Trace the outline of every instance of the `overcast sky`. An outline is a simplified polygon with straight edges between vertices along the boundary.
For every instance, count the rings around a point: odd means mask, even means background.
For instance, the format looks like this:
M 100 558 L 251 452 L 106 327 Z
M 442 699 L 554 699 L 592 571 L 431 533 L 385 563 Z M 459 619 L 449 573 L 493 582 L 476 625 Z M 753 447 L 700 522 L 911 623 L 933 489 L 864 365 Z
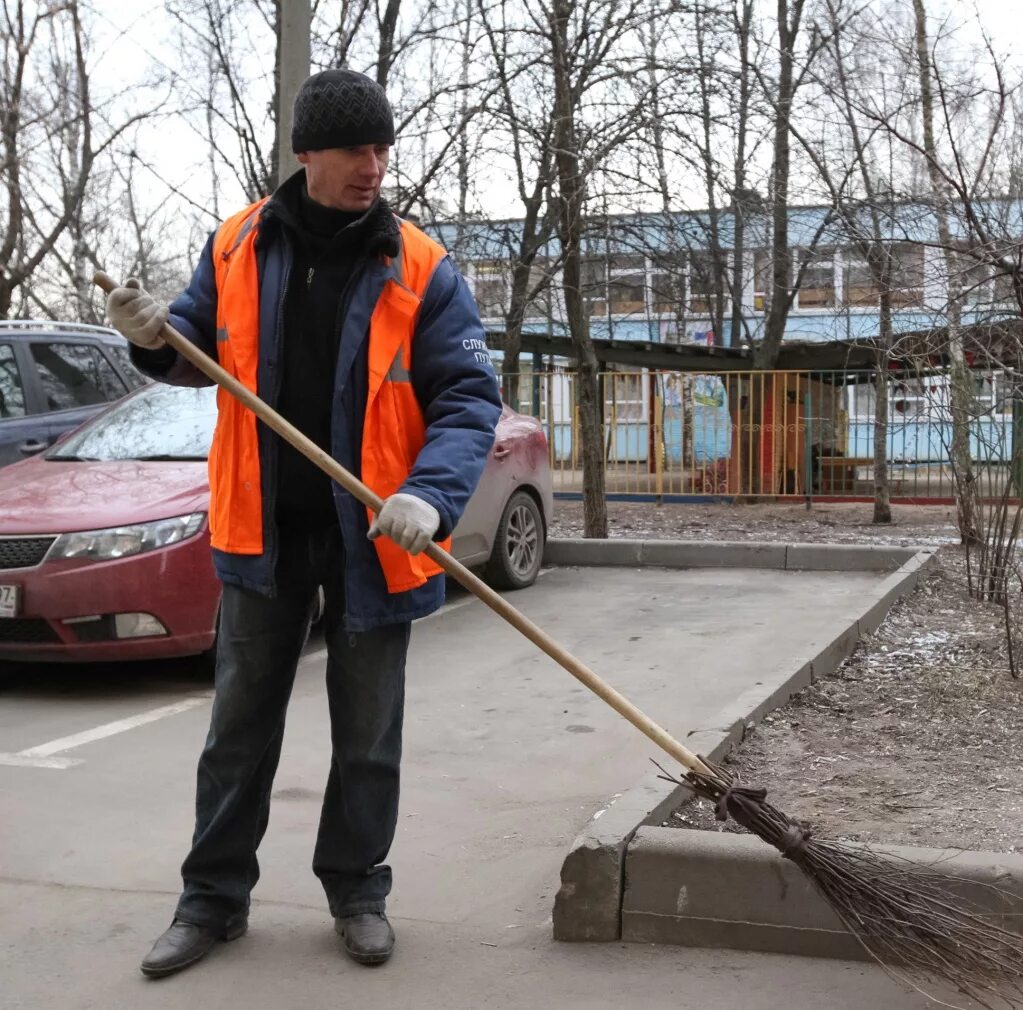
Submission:
M 93 57 L 97 59 L 94 77 L 99 89 L 124 94 L 129 102 L 132 88 L 154 66 L 175 67 L 177 25 L 166 13 L 162 0 L 95 0 L 97 37 L 94 41 Z M 202 163 L 202 146 L 188 128 L 171 113 L 154 128 L 147 129 L 140 140 L 146 158 L 160 169 L 161 175 L 172 185 L 195 195 L 196 199 L 205 204 L 210 191 L 209 175 Z M 971 22 L 976 11 L 984 28 L 1004 55 L 1017 60 L 1023 53 L 1023 5 L 1011 0 L 929 0 L 928 6 L 934 20 L 947 16 L 952 22 Z M 230 207 L 241 200 L 241 190 L 232 191 L 229 185 L 223 195 L 223 206 Z M 490 210 L 495 216 L 514 212 L 514 208 L 496 206 Z M 162 189 L 161 200 L 167 189 L 153 177 L 154 196 Z M 969 34 L 979 33 L 975 27 Z

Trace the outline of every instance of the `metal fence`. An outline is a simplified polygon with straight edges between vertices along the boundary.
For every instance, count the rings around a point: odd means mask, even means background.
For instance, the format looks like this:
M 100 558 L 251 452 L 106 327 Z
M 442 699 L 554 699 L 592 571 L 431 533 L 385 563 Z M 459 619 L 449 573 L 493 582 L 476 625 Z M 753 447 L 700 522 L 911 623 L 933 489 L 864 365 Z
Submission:
M 874 372 L 835 371 L 819 372 L 773 371 L 702 373 L 622 371 L 602 373 L 604 459 L 608 495 L 684 500 L 789 497 L 869 501 L 874 492 L 876 386 Z M 885 435 L 888 477 L 894 502 L 940 502 L 954 499 L 954 477 L 950 457 L 952 426 L 947 374 L 913 376 L 893 373 L 884 382 L 889 418 Z M 999 372 L 974 372 L 970 422 L 970 449 L 982 496 L 1001 495 L 1016 470 L 1013 461 L 1022 419 L 1009 376 Z M 521 376 L 517 408 L 540 418 L 547 432 L 555 493 L 574 495 L 582 490 L 581 442 L 573 372 L 547 372 Z

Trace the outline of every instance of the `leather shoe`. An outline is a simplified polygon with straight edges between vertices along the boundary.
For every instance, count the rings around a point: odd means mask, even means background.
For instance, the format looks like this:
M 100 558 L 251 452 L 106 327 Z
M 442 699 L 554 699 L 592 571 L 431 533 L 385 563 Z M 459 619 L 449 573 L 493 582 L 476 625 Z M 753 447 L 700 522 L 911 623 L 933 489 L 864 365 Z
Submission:
M 387 961 L 393 952 L 395 941 L 395 935 L 385 915 L 381 913 L 369 912 L 335 919 L 335 930 L 342 937 L 347 954 L 358 963 L 366 965 L 378 965 Z
M 197 962 L 220 940 L 229 941 L 239 937 L 247 931 L 247 918 L 241 918 L 224 927 L 213 928 L 194 924 L 175 919 L 170 926 L 158 939 L 140 966 L 143 974 L 152 978 L 163 977 L 177 972 Z

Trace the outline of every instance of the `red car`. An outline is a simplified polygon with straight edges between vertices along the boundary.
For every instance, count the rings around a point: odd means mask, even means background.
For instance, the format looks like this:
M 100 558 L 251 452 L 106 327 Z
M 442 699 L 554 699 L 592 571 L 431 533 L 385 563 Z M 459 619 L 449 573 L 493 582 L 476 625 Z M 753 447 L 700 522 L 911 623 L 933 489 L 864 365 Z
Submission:
M 128 396 L 59 441 L 48 453 L 0 469 L 0 660 L 63 661 L 140 659 L 208 653 L 213 647 L 221 587 L 212 568 L 206 518 L 209 497 L 206 460 L 216 416 L 214 389 L 185 389 L 153 383 Z M 552 496 L 546 437 L 538 421 L 505 408 L 483 479 L 454 535 L 453 553 L 465 564 L 484 567 L 493 585 L 510 589 L 531 584 L 539 569 Z

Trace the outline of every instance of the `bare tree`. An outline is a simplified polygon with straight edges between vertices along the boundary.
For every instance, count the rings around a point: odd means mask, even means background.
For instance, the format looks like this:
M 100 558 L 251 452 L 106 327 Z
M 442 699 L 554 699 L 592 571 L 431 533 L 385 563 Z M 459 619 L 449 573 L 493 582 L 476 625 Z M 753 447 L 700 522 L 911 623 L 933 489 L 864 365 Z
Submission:
M 817 23 L 810 24 L 808 40 L 804 50 L 799 49 L 801 34 L 806 31 L 805 18 L 808 0 L 777 0 L 775 23 L 777 59 L 777 77 L 772 80 L 762 70 L 758 74 L 761 86 L 771 98 L 773 109 L 773 150 L 770 199 L 771 215 L 771 277 L 769 301 L 762 340 L 755 347 L 755 362 L 759 368 L 772 368 L 776 363 L 787 323 L 801 281 L 802 271 L 797 271 L 789 236 L 790 190 L 792 163 L 791 146 L 796 97 L 810 75 L 815 60 L 826 41 Z
M 510 269 L 510 290 L 504 313 L 505 333 L 503 343 L 502 382 L 504 396 L 509 403 L 517 403 L 522 332 L 527 310 L 550 284 L 556 264 L 548 260 L 538 272 L 538 258 L 553 234 L 554 222 L 550 199 L 554 178 L 554 154 L 552 139 L 555 119 L 549 106 L 536 102 L 536 95 L 549 86 L 549 66 L 539 59 L 531 37 L 506 0 L 491 4 L 484 0 L 477 0 L 480 19 L 484 28 L 488 62 L 499 90 L 491 110 L 499 127 L 499 140 L 491 155 L 499 157 L 498 144 L 511 161 L 514 185 L 523 216 L 503 236 Z
M 167 10 L 180 27 L 179 49 L 183 72 L 177 81 L 177 90 L 183 101 L 183 110 L 197 134 L 208 144 L 209 159 L 218 165 L 217 174 L 232 173 L 248 200 L 254 201 L 274 190 L 279 182 L 277 160 L 277 115 L 280 67 L 280 13 L 278 0 L 168 0 Z M 272 65 L 258 58 L 259 50 L 274 54 Z
M 761 216 L 759 198 L 749 187 L 759 169 L 751 163 L 771 121 L 756 90 L 754 64 L 760 54 L 754 43 L 754 5 L 752 0 L 701 1 L 666 9 L 655 3 L 643 37 L 646 56 L 645 128 L 640 145 L 634 145 L 637 160 L 650 168 L 637 176 L 649 179 L 660 215 L 655 224 L 648 216 L 637 217 L 628 235 L 633 248 L 651 258 L 661 283 L 653 295 L 658 304 L 674 303 L 675 331 L 683 338 L 692 305 L 700 308 L 692 314 L 709 317 L 715 344 L 753 342 L 753 329 L 743 312 L 746 287 L 747 220 Z M 639 206 L 650 203 L 646 193 L 636 193 Z
M 904 256 L 917 256 L 922 280 L 922 250 L 909 244 L 905 235 L 910 229 L 905 202 L 896 191 L 896 180 L 883 167 L 893 163 L 892 140 L 862 116 L 859 110 L 868 104 L 887 120 L 903 115 L 916 104 L 905 86 L 910 74 L 895 75 L 897 91 L 889 95 L 886 80 L 872 59 L 857 58 L 857 52 L 869 51 L 877 36 L 868 29 L 873 22 L 872 12 L 855 9 L 850 16 L 846 0 L 825 0 L 829 43 L 823 54 L 817 79 L 822 83 L 821 98 L 833 104 L 835 120 L 823 115 L 821 132 L 813 136 L 795 123 L 791 131 L 816 169 L 835 211 L 836 221 L 851 251 L 857 253 L 867 265 L 877 295 L 879 312 L 874 388 L 874 523 L 885 524 L 892 522 L 890 481 L 888 476 L 889 398 L 889 363 L 895 341 L 893 312 L 905 266 L 900 260 Z
M 994 290 L 1003 279 L 1018 311 L 1023 308 L 1018 206 L 1011 197 L 1020 157 L 1017 145 L 1019 84 L 1007 81 L 1005 63 L 987 38 L 969 61 L 954 60 L 946 50 L 962 46 L 945 24 L 932 41 L 923 0 L 903 5 L 909 24 L 906 39 L 891 33 L 874 44 L 906 61 L 918 89 L 913 117 L 892 117 L 863 101 L 859 113 L 898 142 L 911 162 L 908 194 L 926 209 L 931 235 L 918 243 L 937 252 L 940 263 L 941 306 L 934 328 L 937 352 L 946 354 L 950 361 L 948 381 L 951 434 L 949 450 L 953 468 L 960 533 L 966 544 L 978 542 L 980 490 L 969 443 L 974 401 L 963 320 L 969 298 L 974 316 L 983 288 Z M 1004 303 L 992 314 L 1004 316 Z
M 735 140 L 732 198 L 734 216 L 732 277 L 731 281 L 732 305 L 729 346 L 736 347 L 742 343 L 744 332 L 743 299 L 745 275 L 747 220 L 759 203 L 759 195 L 748 187 L 749 169 L 747 164 L 753 81 L 753 71 L 751 63 L 751 38 L 754 10 L 753 0 L 738 0 L 734 7 L 733 16 L 739 61 L 736 101 Z
M 2 0 L 0 7 L 0 151 L 0 189 L 4 205 L 0 211 L 0 319 L 9 316 L 17 299 L 19 309 L 35 308 L 52 315 L 68 313 L 62 280 L 49 269 L 52 264 L 72 283 L 71 314 L 95 320 L 88 277 L 91 265 L 87 197 L 95 171 L 126 132 L 155 112 L 159 102 L 146 109 L 144 100 L 132 113 L 118 114 L 112 100 L 96 101 L 93 92 L 86 27 L 78 0 L 42 6 L 18 0 Z
M 722 222 L 718 199 L 719 183 L 717 161 L 715 154 L 716 139 L 714 99 L 719 81 L 713 70 L 718 61 L 721 36 L 712 21 L 718 11 L 697 0 L 693 12 L 695 49 L 698 62 L 695 75 L 699 100 L 700 126 L 697 146 L 706 199 L 706 255 L 701 258 L 690 257 L 691 282 L 698 277 L 709 306 L 714 343 L 723 345 L 726 289 L 728 282 L 728 257 L 722 243 Z
M 557 225 L 562 261 L 562 289 L 566 319 L 577 363 L 576 390 L 582 444 L 584 536 L 606 538 L 608 530 L 605 494 L 604 449 L 602 426 L 603 402 L 599 372 L 583 296 L 581 253 L 586 214 L 587 184 L 598 167 L 639 130 L 642 121 L 637 104 L 600 118 L 598 110 L 585 102 L 598 88 L 611 88 L 635 77 L 644 61 L 636 33 L 646 14 L 639 1 L 622 4 L 609 0 L 581 4 L 574 0 L 551 0 L 536 21 L 546 36 L 553 72 L 554 129 L 553 136 L 557 174 Z M 615 51 L 627 54 L 615 57 Z
M 938 156 L 935 134 L 935 116 L 931 57 L 929 51 L 924 0 L 913 0 L 924 151 L 926 156 L 931 195 L 935 205 L 939 241 L 944 251 L 945 271 L 948 287 L 948 350 L 950 362 L 950 386 L 952 417 L 951 453 L 957 489 L 957 514 L 960 533 L 964 543 L 978 541 L 977 516 L 977 490 L 970 450 L 970 407 L 972 396 L 961 331 L 961 300 L 957 267 L 951 241 L 951 231 L 947 214 L 948 194 L 941 171 L 937 166 Z

